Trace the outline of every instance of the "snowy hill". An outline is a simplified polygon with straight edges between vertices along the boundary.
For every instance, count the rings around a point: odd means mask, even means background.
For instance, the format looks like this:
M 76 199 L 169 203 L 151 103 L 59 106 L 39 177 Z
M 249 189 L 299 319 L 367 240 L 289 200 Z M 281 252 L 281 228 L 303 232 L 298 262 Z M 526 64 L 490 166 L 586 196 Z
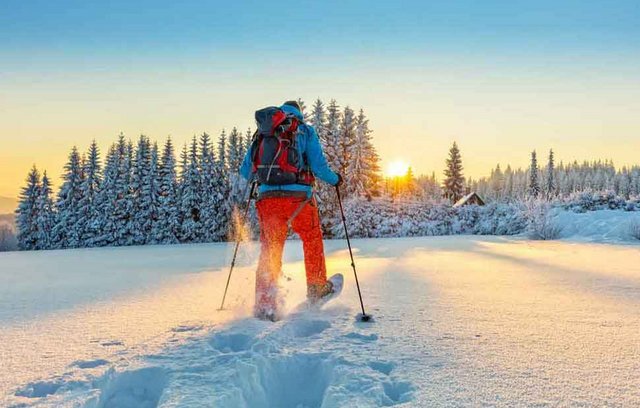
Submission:
M 275 324 L 250 319 L 256 246 L 242 246 L 241 265 L 231 281 L 228 311 L 217 312 L 232 246 L 223 244 L 113 248 L 0 254 L 0 350 L 0 405 L 116 407 L 164 406 L 278 407 L 403 406 L 553 405 L 636 406 L 640 405 L 638 349 L 640 282 L 638 246 L 563 242 L 538 242 L 515 238 L 455 236 L 445 237 L 354 240 L 366 305 L 375 318 L 374 324 L 355 322 L 358 303 L 343 241 L 327 241 L 329 271 L 343 271 L 347 279 L 343 295 L 319 312 L 295 311 L 305 294 L 300 242 L 287 243 L 284 284 L 289 315 Z

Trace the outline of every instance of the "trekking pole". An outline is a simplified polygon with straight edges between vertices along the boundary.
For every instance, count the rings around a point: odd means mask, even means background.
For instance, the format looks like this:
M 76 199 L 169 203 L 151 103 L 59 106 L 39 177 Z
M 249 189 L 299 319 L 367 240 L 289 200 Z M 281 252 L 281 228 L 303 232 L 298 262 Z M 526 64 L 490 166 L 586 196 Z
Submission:
M 351 246 L 348 232 L 346 223 L 346 219 L 342 203 L 339 187 L 336 185 L 336 191 L 339 205 L 347 243 L 350 255 L 352 269 L 353 269 L 356 284 L 362 313 L 360 320 L 366 322 L 372 319 L 370 315 L 366 314 L 363 301 L 360 287 L 357 274 Z
M 224 305 L 230 281 L 233 270 L 235 265 L 237 254 L 241 240 L 241 234 L 237 234 L 237 237 L 234 250 L 230 268 L 222 300 L 220 308 L 218 309 L 219 311 L 224 310 Z M 243 216 L 243 221 L 246 222 L 248 218 L 248 214 L 251 200 L 253 196 L 255 187 L 257 183 L 252 181 Z

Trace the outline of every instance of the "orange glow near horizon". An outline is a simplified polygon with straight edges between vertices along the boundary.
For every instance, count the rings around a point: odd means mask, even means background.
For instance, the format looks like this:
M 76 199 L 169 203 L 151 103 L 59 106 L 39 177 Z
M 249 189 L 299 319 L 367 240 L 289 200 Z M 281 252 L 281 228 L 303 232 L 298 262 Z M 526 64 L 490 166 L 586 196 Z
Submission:
M 402 177 L 406 175 L 410 166 L 403 160 L 396 160 L 389 163 L 385 171 L 385 176 L 388 178 Z

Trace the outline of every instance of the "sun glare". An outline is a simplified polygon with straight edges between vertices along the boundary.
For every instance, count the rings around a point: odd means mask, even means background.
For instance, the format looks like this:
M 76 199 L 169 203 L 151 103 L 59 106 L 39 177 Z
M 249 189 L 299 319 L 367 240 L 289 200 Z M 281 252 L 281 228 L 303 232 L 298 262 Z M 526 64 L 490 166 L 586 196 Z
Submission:
M 392 162 L 388 165 L 385 173 L 388 178 L 401 177 L 406 175 L 408 171 L 409 165 L 405 162 L 401 160 L 397 160 Z

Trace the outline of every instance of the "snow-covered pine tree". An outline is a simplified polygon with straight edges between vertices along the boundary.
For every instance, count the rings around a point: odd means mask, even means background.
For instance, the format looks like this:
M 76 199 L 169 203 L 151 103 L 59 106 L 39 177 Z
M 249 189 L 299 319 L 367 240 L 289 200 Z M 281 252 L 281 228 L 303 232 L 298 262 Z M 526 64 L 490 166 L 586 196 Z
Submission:
M 230 194 L 229 199 L 231 208 L 236 208 L 243 200 L 243 196 L 246 186 L 246 181 L 240 176 L 239 171 L 243 158 L 240 153 L 240 142 L 239 144 L 240 135 L 236 128 L 234 127 L 228 138 L 227 154 L 228 172 L 228 178 L 230 190 Z
M 194 135 L 188 154 L 188 161 L 181 177 L 181 186 L 180 209 L 182 222 L 181 227 L 181 242 L 199 242 L 202 238 L 202 226 L 200 221 L 201 213 L 201 177 L 199 169 L 198 156 L 198 145 L 196 137 Z
M 247 138 L 251 138 L 251 130 L 252 129 L 248 128 L 245 134 L 241 134 L 239 141 L 239 147 L 238 152 L 239 150 L 240 164 L 241 164 L 243 160 L 247 150 L 247 141 L 246 143 Z
M 552 148 L 549 153 L 547 167 L 546 171 L 545 192 L 548 201 L 556 195 L 556 185 L 555 172 L 554 153 Z
M 23 187 L 20 195 L 18 207 L 16 211 L 16 220 L 18 247 L 21 250 L 31 250 L 38 249 L 39 244 L 38 239 L 38 200 L 41 190 L 40 179 L 40 175 L 35 165 L 34 165 L 28 174 L 25 187 Z
M 415 180 L 416 188 L 416 197 L 422 200 L 428 200 L 432 198 L 430 194 L 431 187 L 431 181 L 430 176 L 423 175 L 419 175 Z
M 240 154 L 241 152 L 241 140 L 242 136 L 236 127 L 234 127 L 229 135 L 227 147 L 227 164 L 230 171 L 237 173 L 241 163 L 242 158 Z
M 340 125 L 342 120 L 342 116 L 338 105 L 335 100 L 331 100 L 327 108 L 326 126 L 319 136 L 329 166 L 335 171 L 339 171 L 340 163 Z M 333 237 L 334 226 L 340 221 L 338 218 L 338 205 L 336 197 L 335 188 L 325 183 L 319 183 L 317 190 L 318 207 L 322 224 L 322 229 L 327 237 Z
M 235 236 L 237 228 L 242 228 L 243 226 L 239 224 L 241 220 L 240 213 L 243 203 L 246 199 L 248 184 L 244 178 L 240 176 L 239 171 L 244 155 L 244 148 L 240 149 L 242 144 L 235 141 L 239 138 L 239 133 L 235 126 L 229 136 L 227 153 L 228 171 L 223 180 L 227 182 L 217 188 L 229 191 L 227 200 L 221 200 L 219 204 L 219 216 L 228 226 L 227 230 L 222 230 L 218 240 L 222 240 L 226 238 Z M 245 137 L 252 138 L 253 136 L 249 128 Z
M 108 246 L 116 244 L 116 235 L 118 224 L 116 217 L 116 206 L 119 199 L 117 191 L 117 183 L 119 171 L 119 159 L 118 148 L 116 144 L 112 144 L 109 149 L 106 157 L 105 164 L 100 192 L 96 205 L 98 218 L 94 222 L 96 222 L 98 234 L 93 241 L 93 246 Z
M 506 200 L 510 201 L 513 199 L 514 189 L 514 184 L 513 177 L 514 179 L 513 171 L 510 165 L 507 165 L 507 167 L 504 174 L 505 181 L 504 186 L 504 196 L 508 199 Z
M 56 206 L 58 215 L 56 224 L 53 230 L 53 238 L 56 248 L 76 248 L 81 246 L 81 234 L 79 221 L 81 216 L 80 206 L 82 201 L 82 191 L 81 186 L 83 182 L 83 173 L 81 158 L 76 147 L 74 146 L 69 156 L 69 160 L 65 166 L 65 171 L 63 175 L 63 183 L 59 191 Z
M 413 170 L 411 166 L 409 166 L 406 174 L 403 178 L 404 193 L 406 197 L 412 198 L 416 196 L 417 192 L 417 188 L 416 179 Z
M 460 151 L 456 142 L 455 141 L 449 151 L 449 156 L 446 161 L 446 167 L 444 172 L 445 178 L 443 184 L 444 196 L 454 203 L 457 201 L 464 195 L 464 181 L 462 161 Z
M 640 198 L 640 166 L 634 166 L 632 169 L 631 181 L 630 190 L 630 194 Z
M 116 245 L 121 246 L 133 245 L 136 241 L 134 237 L 137 235 L 135 231 L 136 226 L 135 219 L 135 194 L 132 185 L 132 177 L 134 161 L 134 148 L 131 140 L 124 142 L 124 138 L 118 142 L 119 155 L 121 154 L 119 174 L 117 182 L 117 195 L 123 199 L 118 200 L 118 207 L 116 208 L 117 228 L 117 240 Z
M 368 120 L 364 114 L 364 112 L 361 108 L 356 120 L 355 131 L 355 141 L 352 149 L 351 159 L 348 163 L 346 173 L 350 175 L 350 182 L 347 186 L 347 190 L 351 196 L 361 196 L 370 197 L 378 194 L 379 174 L 379 159 L 375 149 L 371 141 L 371 131 L 368 126 Z
M 245 135 L 244 145 L 244 149 L 245 155 L 247 151 L 249 151 L 253 142 L 254 136 L 254 131 L 253 133 L 249 127 L 247 130 L 247 132 Z
M 182 211 L 182 203 L 183 191 L 185 188 L 189 164 L 189 152 L 187 143 L 185 142 L 180 152 L 179 166 L 180 168 L 179 176 L 177 178 L 177 201 L 178 215 L 179 227 L 177 237 L 180 242 L 182 242 L 182 225 L 185 220 L 185 215 Z M 189 212 L 188 217 L 192 216 Z
M 178 237 L 180 230 L 180 225 L 177 204 L 178 193 L 174 150 L 171 138 L 167 138 L 163 148 L 162 156 L 159 164 L 157 185 L 158 189 L 158 218 L 152 227 L 152 242 L 158 244 L 174 244 L 178 242 Z
M 220 241 L 225 240 L 228 236 L 231 221 L 232 204 L 229 198 L 231 195 L 231 187 L 228 170 L 225 170 L 221 165 L 219 161 L 216 162 L 215 170 L 217 175 L 216 179 L 218 182 L 215 191 L 217 194 L 214 201 L 214 212 L 216 216 L 218 228 L 216 231 L 215 241 Z M 243 180 L 242 182 L 246 184 Z
M 38 227 L 36 249 L 50 249 L 52 246 L 52 230 L 55 224 L 55 216 L 51 185 L 46 170 L 43 175 L 39 193 L 37 200 L 37 229 Z
M 504 182 L 504 175 L 500 167 L 499 162 L 496 167 L 491 181 L 491 185 L 492 195 L 495 200 L 499 200 L 503 198 Z
M 323 102 L 318 98 L 313 105 L 309 120 L 309 122 L 314 128 L 318 136 L 323 143 L 327 142 L 326 141 L 326 130 L 327 124 L 326 113 Z
M 102 172 L 99 147 L 94 139 L 88 150 L 84 164 L 84 178 L 80 187 L 81 191 L 81 200 L 79 204 L 79 211 L 78 228 L 81 234 L 80 241 L 80 246 L 85 247 L 92 247 L 96 245 L 96 239 L 101 235 L 100 226 L 100 216 L 98 207 L 102 180 Z
M 536 151 L 534 150 L 531 154 L 531 161 L 529 173 L 529 179 L 528 194 L 530 197 L 537 198 L 540 193 L 540 187 L 538 178 L 538 174 L 539 170 L 538 168 Z
M 217 159 L 222 169 L 226 170 L 228 166 L 227 165 L 227 151 L 226 142 L 227 140 L 226 131 L 223 129 L 219 137 L 218 142 L 218 155 Z
M 310 116 L 308 112 L 307 111 L 306 106 L 304 102 L 301 98 L 298 98 L 297 101 L 300 106 L 302 115 L 303 115 L 303 121 L 306 123 L 308 123 L 310 119 Z
M 159 166 L 159 150 L 157 142 L 154 142 L 151 148 L 149 170 L 147 176 L 143 181 L 145 196 L 148 203 L 148 215 L 149 213 L 148 229 L 146 232 L 146 238 L 145 243 L 158 243 L 155 239 L 154 233 L 156 228 L 155 227 L 159 220 L 160 214 L 160 189 Z
M 340 167 L 340 143 L 342 114 L 335 100 L 331 100 L 327 108 L 327 121 L 324 141 L 321 139 L 325 155 L 329 164 L 334 170 L 339 171 Z
M 152 225 L 153 197 L 155 193 L 153 189 L 155 182 L 151 183 L 151 147 L 149 139 L 145 136 L 141 135 L 138 140 L 131 175 L 131 196 L 133 200 L 133 217 L 131 221 L 133 227 L 131 230 L 131 244 L 136 245 L 142 245 L 150 240 L 151 231 Z
M 133 211 L 133 199 L 131 191 L 131 169 L 133 150 L 131 143 L 126 141 L 125 136 L 121 133 L 118 137 L 118 141 L 110 147 L 107 155 L 99 204 L 100 222 L 102 234 L 96 241 L 95 246 L 119 246 L 131 244 L 131 234 Z
M 356 147 L 355 134 L 356 127 L 355 112 L 348 106 L 346 106 L 343 111 L 342 120 L 340 123 L 340 132 L 338 150 L 339 148 L 338 161 L 338 166 L 336 170 L 344 177 L 346 186 L 345 191 L 349 191 L 353 182 L 353 175 L 348 173 L 347 169 L 352 159 L 355 147 Z
M 618 194 L 626 199 L 629 199 L 631 195 L 631 187 L 632 183 L 631 172 L 625 165 L 618 175 L 617 190 L 617 194 Z
M 218 223 L 216 207 L 218 202 L 218 184 L 220 181 L 216 172 L 216 163 L 211 138 L 207 133 L 203 133 L 199 138 L 200 152 L 199 160 L 200 190 L 199 194 L 202 202 L 200 221 L 202 225 L 202 240 L 206 242 L 211 242 L 216 240 L 218 230 L 220 229 Z

